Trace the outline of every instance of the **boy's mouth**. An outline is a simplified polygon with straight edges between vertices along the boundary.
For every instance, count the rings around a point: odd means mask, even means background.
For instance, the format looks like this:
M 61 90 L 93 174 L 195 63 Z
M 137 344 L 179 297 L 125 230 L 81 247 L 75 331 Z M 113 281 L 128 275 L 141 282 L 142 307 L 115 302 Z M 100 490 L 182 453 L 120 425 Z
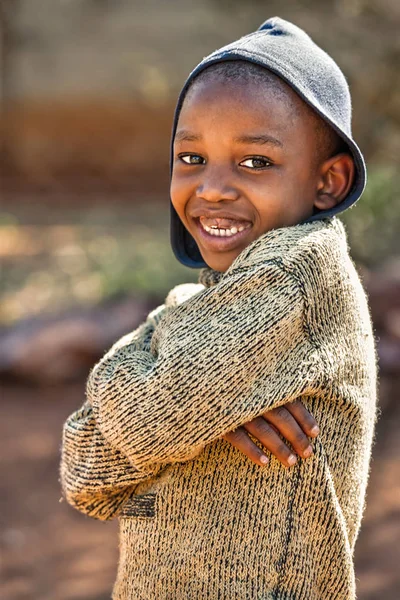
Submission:
M 211 235 L 222 237 L 231 237 L 236 235 L 251 227 L 251 223 L 247 221 L 240 221 L 229 218 L 218 218 L 200 217 L 199 220 L 200 224 L 204 231 L 205 231 Z
M 249 231 L 252 227 L 252 223 L 248 221 L 238 220 L 230 218 L 221 218 L 201 216 L 195 220 L 201 241 L 203 246 L 207 247 L 212 251 L 229 251 L 235 249 L 238 245 L 242 243 L 242 238 L 246 237 Z

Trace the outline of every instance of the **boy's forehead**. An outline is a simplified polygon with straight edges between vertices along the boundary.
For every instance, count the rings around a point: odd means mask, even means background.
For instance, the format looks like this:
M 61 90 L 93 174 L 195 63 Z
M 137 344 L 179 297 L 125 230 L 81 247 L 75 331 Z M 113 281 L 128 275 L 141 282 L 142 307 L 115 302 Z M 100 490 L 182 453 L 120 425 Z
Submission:
M 285 82 L 280 78 L 267 69 L 262 69 L 261 73 L 257 73 L 256 77 L 253 73 L 240 75 L 234 78 L 226 76 L 223 71 L 221 72 L 211 66 L 203 71 L 192 83 L 187 92 L 186 99 L 200 89 L 203 93 L 218 87 L 228 87 L 231 91 L 239 94 L 249 92 L 251 89 L 251 94 L 261 95 L 266 94 L 274 96 L 278 101 L 296 104 L 305 104 L 298 94 Z
M 284 128 L 301 119 L 307 121 L 312 111 L 300 97 L 284 82 L 277 77 L 246 81 L 242 79 L 225 80 L 216 73 L 195 81 L 189 90 L 183 103 L 178 125 L 178 131 L 182 122 L 193 119 L 199 123 L 202 116 L 209 117 L 216 112 L 224 116 L 227 110 L 233 118 L 237 113 L 245 114 L 248 121 L 270 121 L 274 119 L 281 122 Z

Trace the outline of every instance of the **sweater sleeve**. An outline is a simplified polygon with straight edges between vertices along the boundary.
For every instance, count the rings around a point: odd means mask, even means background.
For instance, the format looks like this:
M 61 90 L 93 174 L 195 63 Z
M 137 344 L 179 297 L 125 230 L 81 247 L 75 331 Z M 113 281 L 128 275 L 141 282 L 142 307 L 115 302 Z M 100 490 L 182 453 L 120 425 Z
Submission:
M 63 427 L 61 452 L 60 481 L 64 497 L 70 505 L 87 515 L 102 520 L 108 520 L 116 516 L 119 510 L 134 491 L 132 486 L 156 474 L 161 468 L 161 464 L 149 465 L 144 469 L 138 470 L 120 450 L 110 445 L 97 426 L 90 403 L 86 401 L 81 408 L 73 413 L 66 421 Z M 142 351 L 150 347 L 151 337 L 158 322 L 165 312 L 164 305 L 150 313 L 146 321 L 139 328 L 120 339 L 115 347 L 123 346 Z
M 69 417 L 64 425 L 63 431 L 61 469 L 61 483 L 64 496 L 69 504 L 84 514 L 102 520 L 108 520 L 116 516 L 126 501 L 132 494 L 134 490 L 133 486 L 143 480 L 153 476 L 163 467 L 159 464 L 140 471 L 134 467 L 126 457 L 118 450 L 113 448 L 105 439 L 96 425 L 90 404 L 86 401 L 83 406 Z
M 113 448 L 120 450 L 139 470 L 158 463 L 182 462 L 196 455 L 204 446 L 268 410 L 291 401 L 300 395 L 311 391 L 318 378 L 318 359 L 306 331 L 303 295 L 292 274 L 273 260 L 259 265 L 228 271 L 215 286 L 206 288 L 173 309 L 160 321 L 152 340 L 151 351 L 140 351 L 127 344 L 116 344 L 92 371 L 88 381 L 88 394 L 98 426 Z

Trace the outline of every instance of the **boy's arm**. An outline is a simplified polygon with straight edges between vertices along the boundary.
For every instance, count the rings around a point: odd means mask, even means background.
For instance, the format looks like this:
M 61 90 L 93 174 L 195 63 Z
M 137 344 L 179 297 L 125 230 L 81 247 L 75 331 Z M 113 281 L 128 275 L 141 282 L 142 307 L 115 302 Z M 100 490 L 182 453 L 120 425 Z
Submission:
M 110 446 L 96 425 L 90 404 L 86 401 L 83 406 L 69 417 L 65 423 L 63 429 L 61 457 L 60 479 L 64 496 L 70 505 L 89 516 L 102 520 L 108 520 L 116 516 L 122 506 L 133 492 L 133 485 L 156 474 L 163 467 L 159 464 L 153 469 L 149 468 L 143 471 L 138 471 L 120 451 Z
M 185 461 L 196 455 L 206 445 L 269 410 L 294 400 L 302 394 L 311 393 L 318 384 L 320 361 L 306 333 L 303 296 L 293 276 L 276 262 L 269 261 L 258 265 L 238 268 L 229 272 L 213 287 L 204 289 L 182 304 L 171 309 L 163 318 L 153 337 L 150 352 L 137 350 L 133 345 L 117 343 L 93 369 L 88 380 L 87 391 L 99 429 L 114 448 L 119 450 L 139 469 L 147 469 L 150 465 Z
M 114 517 L 133 491 L 133 485 L 156 474 L 162 467 L 158 464 L 140 471 L 117 449 L 111 446 L 97 426 L 90 403 L 86 401 L 81 408 L 73 413 L 66 421 L 63 427 L 60 472 L 60 480 L 64 496 L 69 504 L 87 515 L 102 520 L 107 520 Z M 115 348 L 129 344 L 132 348 L 143 351 L 149 349 L 152 335 L 157 324 L 166 311 L 163 304 L 150 313 L 145 322 L 134 331 L 120 339 Z

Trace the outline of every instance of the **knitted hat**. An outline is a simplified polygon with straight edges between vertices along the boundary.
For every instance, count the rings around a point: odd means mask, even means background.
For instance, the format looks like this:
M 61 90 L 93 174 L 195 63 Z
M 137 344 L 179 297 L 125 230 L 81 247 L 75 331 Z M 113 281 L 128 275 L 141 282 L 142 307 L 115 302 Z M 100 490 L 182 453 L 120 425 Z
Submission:
M 302 29 L 278 17 L 274 17 L 264 22 L 259 29 L 220 49 L 205 57 L 190 74 L 179 96 L 174 118 L 171 146 L 171 175 L 173 166 L 173 144 L 180 112 L 186 93 L 194 78 L 202 71 L 213 64 L 231 60 L 245 60 L 264 67 L 277 75 L 293 88 L 298 95 L 308 104 L 329 124 L 346 143 L 355 162 L 355 176 L 353 186 L 346 198 L 334 207 L 319 212 L 306 219 L 303 223 L 331 217 L 345 210 L 354 204 L 362 194 L 366 183 L 366 169 L 364 160 L 360 150 L 352 138 L 351 127 L 351 99 L 348 84 L 341 70 L 331 57 L 314 43 Z M 207 266 L 194 239 L 185 228 L 171 202 L 171 243 L 176 258 L 183 264 L 190 267 L 202 267 Z

